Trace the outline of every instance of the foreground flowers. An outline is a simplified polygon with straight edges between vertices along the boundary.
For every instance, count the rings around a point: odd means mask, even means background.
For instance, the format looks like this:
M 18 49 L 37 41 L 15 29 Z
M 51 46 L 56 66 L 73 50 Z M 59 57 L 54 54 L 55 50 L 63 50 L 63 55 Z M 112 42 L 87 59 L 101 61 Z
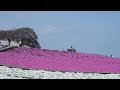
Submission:
M 0 64 L 2 65 L 6 65 L 6 66 L 22 68 L 28 69 L 43 70 L 61 71 L 68 71 L 85 72 L 91 72 L 108 73 L 120 73 L 120 59 L 108 57 L 106 56 L 93 54 L 89 54 L 77 52 L 72 52 L 64 51 L 52 50 L 42 49 L 32 48 L 34 49 L 28 48 L 17 48 L 11 51 L 5 52 L 1 52 L 0 55 Z

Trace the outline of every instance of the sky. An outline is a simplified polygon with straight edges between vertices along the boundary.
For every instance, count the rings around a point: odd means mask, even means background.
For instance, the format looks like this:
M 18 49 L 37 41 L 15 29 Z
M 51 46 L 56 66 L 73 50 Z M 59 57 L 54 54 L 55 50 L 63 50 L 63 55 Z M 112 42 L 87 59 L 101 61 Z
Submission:
M 5 30 L 9 29 L 25 27 L 29 27 L 33 29 L 36 33 L 38 37 L 38 40 L 42 48 L 47 49 L 56 50 L 66 50 L 72 46 L 76 49 L 77 52 L 82 52 L 86 53 L 99 54 L 106 55 L 108 56 L 113 55 L 113 57 L 120 57 L 120 11 L 0 11 L 0 30 Z

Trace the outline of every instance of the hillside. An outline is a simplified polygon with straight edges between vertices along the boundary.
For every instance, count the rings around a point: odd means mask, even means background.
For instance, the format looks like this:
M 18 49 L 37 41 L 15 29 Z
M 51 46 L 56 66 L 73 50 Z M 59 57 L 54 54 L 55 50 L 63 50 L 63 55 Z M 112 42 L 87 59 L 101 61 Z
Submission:
M 45 49 L 29 48 L 17 48 L 10 51 L 0 53 L 0 64 L 12 67 L 16 67 L 25 69 L 38 70 L 44 70 L 59 71 L 80 72 L 103 73 L 120 73 L 120 59 L 111 57 L 103 56 L 105 55 L 90 54 L 78 52 L 70 52 L 66 51 L 50 50 Z
M 26 45 L 30 47 L 35 47 L 33 48 L 37 47 L 35 48 L 41 48 L 41 47 L 38 41 L 37 42 L 38 38 L 36 34 L 33 29 L 32 29 L 28 27 L 25 27 L 16 29 L 8 30 L 0 30 L 0 40 L 7 40 L 7 39 L 9 36 L 11 40 L 16 42 L 19 43 L 22 38 L 24 45 Z M 33 45 L 30 44 L 33 43 Z

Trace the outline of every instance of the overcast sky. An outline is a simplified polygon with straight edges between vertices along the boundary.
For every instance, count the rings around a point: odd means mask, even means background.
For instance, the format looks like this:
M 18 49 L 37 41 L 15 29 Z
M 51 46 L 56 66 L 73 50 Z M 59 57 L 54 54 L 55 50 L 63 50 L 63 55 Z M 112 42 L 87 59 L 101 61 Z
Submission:
M 69 49 L 71 45 L 79 52 L 91 53 L 107 55 L 110 56 L 111 54 L 116 57 L 120 57 L 120 12 L 118 11 L 71 11 L 0 11 L 0 29 L 9 29 L 23 27 L 28 27 L 33 28 L 38 36 L 39 40 L 39 42 L 42 48 L 49 49 L 66 50 L 68 47 Z

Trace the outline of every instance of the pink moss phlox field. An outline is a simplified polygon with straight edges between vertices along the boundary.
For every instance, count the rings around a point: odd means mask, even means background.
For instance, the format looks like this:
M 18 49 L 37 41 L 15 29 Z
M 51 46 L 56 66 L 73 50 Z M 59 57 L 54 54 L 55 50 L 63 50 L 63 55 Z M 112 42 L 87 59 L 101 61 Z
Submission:
M 89 54 L 78 52 L 70 52 L 66 51 L 52 50 L 45 49 L 29 48 L 17 48 L 10 51 L 4 52 L 0 52 L 0 65 L 4 65 L 14 67 L 30 69 L 41 70 L 48 70 L 63 71 L 67 71 L 84 72 L 90 72 L 107 73 L 120 73 L 120 59 L 118 58 L 112 58 L 107 56 L 95 54 Z

